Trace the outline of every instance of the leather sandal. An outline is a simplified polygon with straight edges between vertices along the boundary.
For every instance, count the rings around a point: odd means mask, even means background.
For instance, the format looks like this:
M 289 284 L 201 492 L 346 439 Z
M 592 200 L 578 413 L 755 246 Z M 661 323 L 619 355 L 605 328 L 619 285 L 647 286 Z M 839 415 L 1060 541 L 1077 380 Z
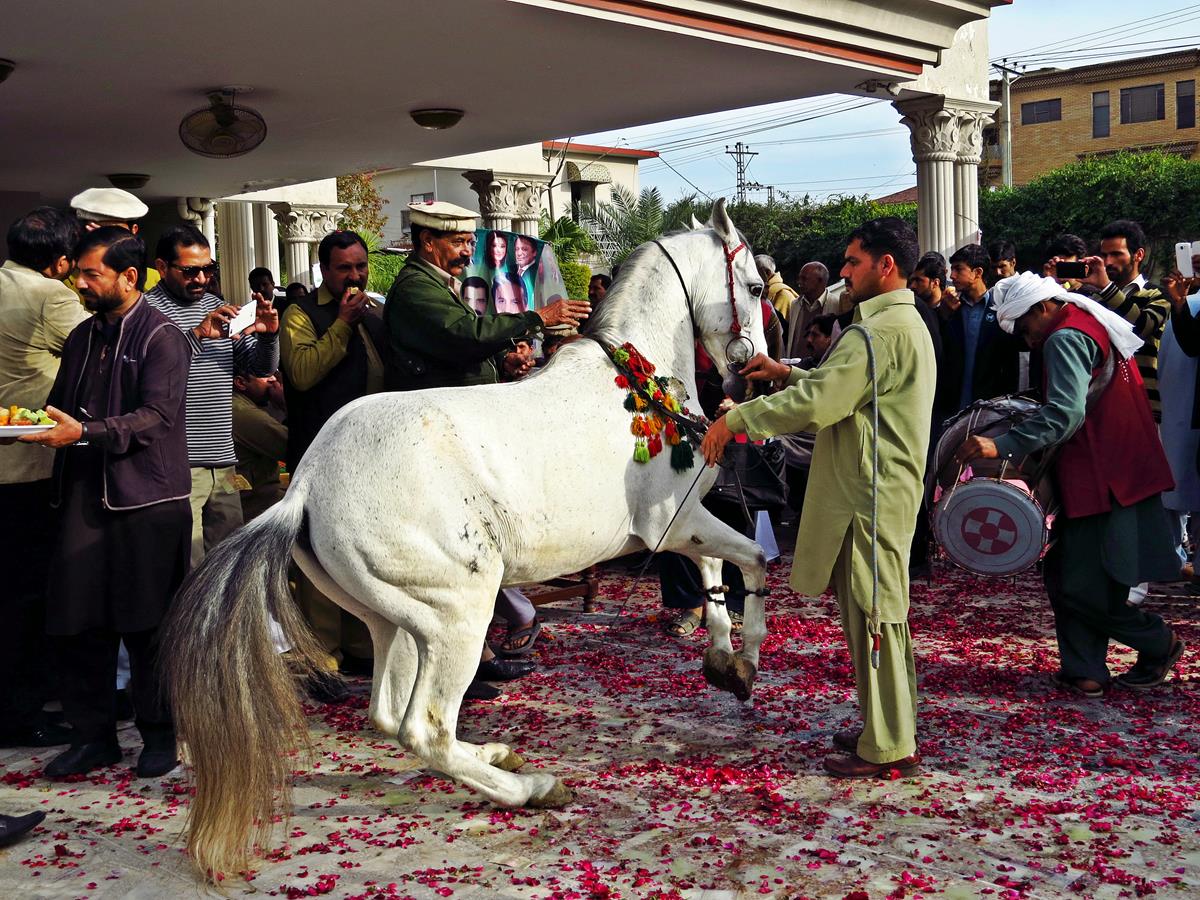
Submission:
M 1105 685 L 1101 683 L 1085 677 L 1070 677 L 1060 671 L 1055 674 L 1055 682 L 1065 689 L 1086 698 L 1095 699 L 1104 697 Z
M 671 635 L 681 637 L 689 636 L 703 625 L 703 617 L 691 610 L 687 610 L 676 618 L 664 624 L 664 631 Z
M 532 652 L 535 644 L 542 631 L 542 625 L 536 614 L 533 619 L 528 625 L 517 628 L 510 625 L 503 642 L 496 651 L 497 655 L 507 658 L 514 658 L 527 655 Z M 524 641 L 518 646 L 513 646 L 513 642 Z
M 1147 690 L 1162 684 L 1183 654 L 1185 647 L 1184 642 L 1173 634 L 1171 647 L 1166 657 L 1144 662 L 1140 660 L 1126 673 L 1118 677 L 1118 682 L 1124 687 L 1136 690 Z

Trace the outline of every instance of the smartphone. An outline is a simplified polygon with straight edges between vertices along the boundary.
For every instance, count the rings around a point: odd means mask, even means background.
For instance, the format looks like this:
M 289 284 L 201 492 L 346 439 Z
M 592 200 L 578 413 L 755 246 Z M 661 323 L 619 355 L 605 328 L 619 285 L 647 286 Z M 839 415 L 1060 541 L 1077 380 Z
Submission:
M 1057 278 L 1062 279 L 1081 279 L 1086 277 L 1088 273 L 1088 268 L 1086 263 L 1080 262 L 1075 262 L 1059 261 L 1055 268 Z
M 1192 250 L 1193 244 L 1190 242 L 1180 242 L 1175 245 L 1176 267 L 1181 274 L 1186 278 L 1191 278 L 1195 275 L 1192 263 Z

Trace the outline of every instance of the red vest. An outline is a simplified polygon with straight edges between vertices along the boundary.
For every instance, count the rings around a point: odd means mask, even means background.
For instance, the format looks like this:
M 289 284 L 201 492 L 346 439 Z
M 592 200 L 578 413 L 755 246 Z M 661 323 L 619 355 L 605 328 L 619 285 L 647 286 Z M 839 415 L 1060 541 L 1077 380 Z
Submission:
M 1082 426 L 1060 448 L 1055 465 L 1060 497 L 1066 516 L 1073 518 L 1110 512 L 1113 499 L 1124 508 L 1174 487 L 1173 478 L 1158 435 L 1140 373 L 1131 360 L 1117 360 L 1110 382 L 1086 414 Z M 1099 373 L 1112 350 L 1107 331 L 1097 319 L 1074 304 L 1065 304 L 1064 312 L 1049 333 L 1065 328 L 1072 328 L 1082 332 L 1098 344 L 1102 352 L 1101 369 L 1093 370 L 1093 379 Z

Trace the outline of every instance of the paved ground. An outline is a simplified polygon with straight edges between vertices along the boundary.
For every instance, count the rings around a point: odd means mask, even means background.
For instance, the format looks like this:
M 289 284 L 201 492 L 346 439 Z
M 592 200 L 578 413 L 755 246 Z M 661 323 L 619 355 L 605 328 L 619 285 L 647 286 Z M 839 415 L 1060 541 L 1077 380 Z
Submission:
M 626 571 L 612 567 L 605 577 L 599 612 L 584 617 L 575 603 L 544 610 L 551 636 L 540 648 L 541 669 L 497 702 L 470 704 L 461 715 L 464 738 L 508 741 L 535 766 L 549 768 L 573 784 L 578 802 L 556 812 L 497 810 L 417 764 L 365 724 L 366 683 L 351 703 L 309 711 L 319 756 L 311 766 L 297 760 L 296 807 L 285 841 L 262 864 L 250 884 L 229 884 L 227 893 L 298 897 L 623 898 L 900 897 L 1200 896 L 1200 639 L 1194 598 L 1180 592 L 1151 596 L 1152 607 L 1177 623 L 1192 648 L 1168 685 L 1142 696 L 1116 690 L 1099 702 L 1077 699 L 1050 685 L 1056 661 L 1048 610 L 1034 579 L 984 581 L 940 571 L 935 582 L 914 587 L 913 625 L 922 690 L 921 735 L 926 771 L 915 779 L 864 784 L 829 781 L 819 768 L 831 732 L 853 720 L 853 690 L 831 598 L 802 599 L 785 590 L 782 567 L 773 571 L 772 628 L 753 709 L 708 689 L 698 673 L 704 632 L 682 642 L 660 636 L 653 579 L 632 586 Z M 0 853 L 0 897 L 189 897 L 202 895 L 177 839 L 188 797 L 185 772 L 154 782 L 131 777 L 137 734 L 125 729 L 126 763 L 69 784 L 50 784 L 38 776 L 49 755 L 0 750 L 0 811 L 46 810 L 48 820 L 31 838 Z M 1119 672 L 1132 658 L 1114 650 L 1109 663 Z

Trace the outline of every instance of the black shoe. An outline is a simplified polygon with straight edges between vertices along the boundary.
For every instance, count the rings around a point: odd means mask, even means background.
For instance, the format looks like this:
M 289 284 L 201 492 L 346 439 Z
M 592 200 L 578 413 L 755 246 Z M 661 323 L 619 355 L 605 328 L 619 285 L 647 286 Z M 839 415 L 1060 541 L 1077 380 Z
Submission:
M 339 666 L 339 671 L 345 675 L 369 677 L 373 675 L 373 659 L 359 657 L 343 653 L 343 659 Z
M 135 719 L 135 712 L 132 700 L 128 689 L 120 689 L 116 692 L 115 715 L 116 721 L 129 721 Z
M 494 686 L 479 680 L 473 680 L 465 692 L 464 699 L 475 700 L 493 700 L 498 698 L 502 693 L 500 689 Z
M 173 730 L 160 726 L 142 733 L 144 745 L 136 766 L 136 775 L 141 778 L 153 778 L 167 774 L 178 766 L 176 739 Z
M 42 822 L 45 818 L 45 812 L 38 811 L 22 816 L 16 816 L 0 815 L 0 847 L 7 846 L 15 842 Z
M 122 756 L 119 745 L 113 740 L 91 742 L 71 747 L 46 765 L 44 773 L 48 778 L 61 778 L 78 774 L 85 774 L 90 771 L 120 763 Z
M 519 660 L 508 660 L 497 657 L 490 660 L 480 662 L 475 678 L 481 681 L 508 681 L 522 678 L 537 669 L 535 663 Z
M 350 692 L 343 681 L 333 673 L 322 673 L 307 678 L 304 683 L 304 688 L 310 699 L 323 704 L 331 704 L 343 702 L 350 696 Z
M 1136 690 L 1148 690 L 1165 682 L 1170 672 L 1182 656 L 1185 648 L 1184 642 L 1173 635 L 1171 647 L 1166 657 L 1144 661 L 1140 658 L 1128 672 L 1118 677 L 1117 681 L 1125 687 Z
M 22 731 L 0 734 L 0 748 L 30 747 L 37 748 L 57 746 L 69 744 L 74 740 L 74 732 L 68 727 L 63 725 L 46 723 L 39 726 Z

